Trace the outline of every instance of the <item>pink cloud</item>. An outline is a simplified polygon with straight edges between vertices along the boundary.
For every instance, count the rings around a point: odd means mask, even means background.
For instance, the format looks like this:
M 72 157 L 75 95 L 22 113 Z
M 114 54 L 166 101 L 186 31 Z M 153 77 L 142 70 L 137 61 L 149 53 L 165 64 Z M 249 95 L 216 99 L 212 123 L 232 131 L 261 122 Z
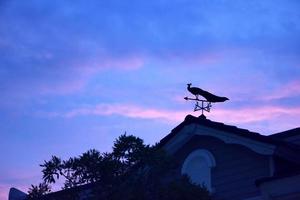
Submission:
M 72 110 L 64 112 L 41 112 L 37 113 L 41 116 L 52 117 L 60 117 L 71 118 L 79 116 L 88 116 L 90 115 L 101 116 L 118 115 L 132 118 L 149 119 L 155 119 L 162 120 L 166 122 L 179 122 L 184 120 L 185 116 L 191 112 L 188 110 L 170 110 L 153 108 L 143 107 L 135 105 L 125 104 L 100 104 L 93 106 L 85 106 L 80 108 L 76 108 Z M 260 106 L 256 107 L 249 107 L 237 109 L 215 109 L 210 113 L 205 113 L 209 118 L 213 118 L 219 121 L 236 123 L 245 123 L 263 121 L 270 120 L 274 120 L 279 117 L 285 116 L 294 117 L 300 117 L 300 107 L 292 108 L 287 107 L 271 106 Z M 197 115 L 201 115 L 198 112 Z
M 8 170 L 2 173 L 0 173 L 0 179 L 1 177 L 0 184 L 0 200 L 8 199 L 9 191 L 11 187 L 13 187 L 26 193 L 31 185 L 32 184 L 36 185 L 42 181 L 41 178 L 40 168 L 36 166 L 37 167 L 26 169 L 19 169 L 12 167 Z
M 0 200 L 8 199 L 9 192 L 10 188 L 14 187 L 15 188 L 24 192 L 26 194 L 31 186 L 32 185 L 36 185 L 42 182 L 41 176 L 40 169 L 35 167 L 34 169 L 21 170 L 15 169 L 11 169 L 4 173 L 6 174 L 0 174 L 0 176 L 4 180 L 0 180 Z M 64 178 L 60 178 L 55 184 L 49 186 L 51 187 L 51 191 L 56 191 L 60 190 L 63 186 Z
M 280 87 L 270 94 L 266 96 L 263 97 L 263 100 L 272 100 L 285 98 L 289 97 L 300 96 L 300 81 L 294 81 Z
M 8 199 L 9 193 L 10 188 L 14 186 L 12 186 L 7 184 L 0 183 L 0 200 L 4 200 Z M 22 191 L 26 193 L 29 187 L 30 186 L 22 185 L 18 185 L 17 189 Z
M 188 111 L 175 111 L 159 109 L 147 108 L 142 107 L 134 105 L 122 104 L 99 104 L 95 106 L 88 106 L 81 108 L 74 109 L 70 111 L 63 113 L 54 112 L 52 113 L 38 113 L 42 115 L 46 114 L 47 117 L 55 117 L 59 116 L 61 117 L 72 118 L 78 116 L 96 115 L 101 116 L 117 115 L 134 118 L 149 119 L 159 119 L 170 122 L 177 122 L 182 120 L 188 113 Z
M 264 106 L 262 107 L 245 108 L 237 109 L 222 109 L 216 110 L 212 112 L 211 116 L 221 120 L 221 118 L 223 122 L 225 119 L 229 122 L 242 123 L 254 122 L 268 120 L 274 119 L 281 116 L 296 116 L 300 117 L 300 107 L 298 108 L 279 107 L 273 106 Z
M 77 93 L 83 90 L 90 80 L 97 74 L 109 69 L 128 70 L 136 70 L 144 65 L 144 58 L 137 55 L 132 56 L 117 58 L 105 57 L 101 59 L 80 61 L 76 60 L 57 63 L 57 66 L 53 67 L 46 67 L 39 71 L 33 71 L 31 77 L 27 78 L 20 77 L 15 81 L 11 79 L 7 80 L 4 87 L 5 88 L 10 88 L 2 91 L 2 97 L 0 101 L 1 105 L 5 107 L 14 107 L 21 106 L 26 103 L 26 101 L 40 96 L 51 95 L 67 95 Z
M 8 199 L 8 197 L 10 186 L 4 184 L 0 184 L 0 198 L 1 200 Z
M 257 106 L 255 107 L 233 108 L 229 109 L 213 108 L 211 113 L 205 113 L 208 119 L 224 123 L 230 125 L 234 125 L 242 128 L 246 128 L 253 131 L 264 133 L 274 133 L 294 128 L 300 126 L 298 119 L 300 118 L 300 107 L 295 107 L 293 108 L 281 106 Z M 115 115 L 137 119 L 141 119 L 156 120 L 162 123 L 170 124 L 171 128 L 177 124 L 181 123 L 188 114 L 191 114 L 195 116 L 199 116 L 201 112 L 192 112 L 191 109 L 185 110 L 160 109 L 124 104 L 100 104 L 93 106 L 85 106 L 64 112 L 43 112 L 35 113 L 42 117 L 56 118 L 60 117 L 69 119 L 81 116 L 108 116 Z
M 55 81 L 47 82 L 42 82 L 39 86 L 39 90 L 38 88 L 39 93 L 44 94 L 67 94 L 71 93 L 76 92 L 82 89 L 87 83 L 95 74 L 100 73 L 105 70 L 114 68 L 122 70 L 134 70 L 138 69 L 144 65 L 144 59 L 136 55 L 134 56 L 119 58 L 114 58 L 108 57 L 87 61 L 79 62 L 76 60 L 72 61 L 71 60 L 69 64 L 65 64 L 71 66 L 67 70 L 63 72 L 63 76 L 59 75 L 60 71 L 53 74 L 57 74 Z

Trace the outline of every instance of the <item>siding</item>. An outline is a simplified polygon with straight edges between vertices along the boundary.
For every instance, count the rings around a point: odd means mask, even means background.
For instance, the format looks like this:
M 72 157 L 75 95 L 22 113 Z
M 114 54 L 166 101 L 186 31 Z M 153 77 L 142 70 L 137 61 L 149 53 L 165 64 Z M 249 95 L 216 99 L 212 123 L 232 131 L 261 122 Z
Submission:
M 295 144 L 300 145 L 300 134 L 298 135 L 297 135 L 285 138 L 284 140 L 288 142 L 294 143 Z
M 197 149 L 205 149 L 209 151 L 214 155 L 216 162 L 216 167 L 212 169 L 211 176 L 212 180 L 213 196 L 215 200 L 231 200 L 233 199 L 238 200 L 260 195 L 259 190 L 255 185 L 255 180 L 260 178 L 270 176 L 269 161 L 269 157 L 258 154 L 247 148 L 241 145 L 231 144 L 227 144 L 220 140 L 209 136 L 194 136 L 174 154 L 179 164 L 178 169 L 178 173 L 180 173 L 182 164 L 187 156 L 193 151 Z

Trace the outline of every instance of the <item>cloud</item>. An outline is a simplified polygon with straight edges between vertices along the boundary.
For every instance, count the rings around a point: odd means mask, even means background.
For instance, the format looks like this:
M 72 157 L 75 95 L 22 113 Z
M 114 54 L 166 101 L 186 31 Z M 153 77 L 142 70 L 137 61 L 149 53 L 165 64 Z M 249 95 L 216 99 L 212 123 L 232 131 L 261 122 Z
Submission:
M 290 40 L 298 38 L 298 29 L 299 25 L 297 15 L 299 3 L 293 3 L 275 4 L 271 1 L 254 1 L 250 2 L 236 1 L 221 2 L 217 1 L 198 1 L 187 3 L 183 1 L 155 1 L 149 2 L 112 0 L 104 3 L 93 1 L 86 2 L 78 1 L 71 4 L 67 2 L 42 2 L 32 1 L 24 3 L 7 3 L 6 8 L 3 12 L 2 18 L 10 23 L 2 24 L 3 36 L 3 43 L 14 46 L 25 47 L 14 51 L 17 55 L 21 54 L 32 55 L 41 55 L 45 57 L 61 55 L 61 58 L 70 59 L 78 56 L 88 58 L 96 57 L 99 53 L 116 58 L 120 56 L 126 56 L 139 53 L 151 57 L 167 58 L 170 54 L 179 57 L 187 54 L 204 53 L 221 48 L 230 48 L 238 46 L 261 46 L 270 50 L 274 41 L 287 49 L 285 42 L 288 35 Z M 288 45 L 296 45 L 291 41 Z
M 300 81 L 292 81 L 285 85 L 280 86 L 280 87 L 275 89 L 275 91 L 274 91 L 269 94 L 263 96 L 262 100 L 275 100 L 292 97 L 299 96 L 300 96 Z
M 0 72 L 1 84 L 6 89 L 2 94 L 7 101 L 13 96 L 28 96 L 36 94 L 51 95 L 55 94 L 62 95 L 77 92 L 83 88 L 94 75 L 106 69 L 116 69 L 120 70 L 137 69 L 149 61 L 154 65 L 162 61 L 164 66 L 179 62 L 182 67 L 193 65 L 198 66 L 216 65 L 228 68 L 234 63 L 230 62 L 224 63 L 224 57 L 237 62 L 241 56 L 237 53 L 227 53 L 228 49 L 246 49 L 245 57 L 252 60 L 257 60 L 257 56 L 249 55 L 247 49 L 263 52 L 259 60 L 267 55 L 274 55 L 271 59 L 283 56 L 282 52 L 288 52 L 298 57 L 299 47 L 295 45 L 299 39 L 299 26 L 298 13 L 299 3 L 293 3 L 275 4 L 271 1 L 254 1 L 250 2 L 238 1 L 229 1 L 225 2 L 213 1 L 186 2 L 178 1 L 155 1 L 147 2 L 133 1 L 129 3 L 125 1 L 112 0 L 104 3 L 96 1 L 71 3 L 58 1 L 49 2 L 29 1 L 25 3 L 8 2 L 3 5 L 0 18 L 7 23 L 0 23 L 0 58 L 2 65 Z M 240 69 L 244 63 L 239 64 Z
M 79 108 L 64 112 L 41 112 L 35 113 L 39 116 L 48 117 L 57 117 L 72 118 L 82 116 L 105 116 L 116 115 L 133 118 L 147 119 L 158 120 L 162 120 L 166 122 L 182 122 L 184 117 L 191 112 L 187 110 L 168 110 L 152 108 L 138 106 L 134 105 L 122 104 L 99 104 L 94 106 L 87 106 Z M 293 108 L 276 106 L 257 106 L 255 107 L 234 108 L 228 109 L 220 109 L 212 110 L 212 113 L 207 113 L 208 117 L 211 117 L 225 123 L 239 123 L 243 124 L 246 123 L 264 121 L 269 120 L 275 120 L 279 117 L 283 116 L 290 117 L 300 117 L 300 107 Z
M 99 73 L 105 73 L 105 71 L 115 69 L 125 71 L 136 70 L 143 66 L 144 62 L 144 58 L 137 56 L 115 58 L 117 59 L 107 57 L 105 58 L 97 57 L 93 59 L 89 60 L 72 59 L 72 60 L 62 62 L 58 61 L 56 66 L 50 62 L 51 63 L 45 63 L 44 66 L 39 67 L 34 65 L 19 69 L 14 67 L 8 66 L 1 69 L 0 74 L 1 92 L 0 107 L 11 107 L 22 104 L 25 104 L 43 96 L 66 96 L 82 92 L 93 77 Z
M 134 70 L 138 69 L 143 66 L 144 62 L 143 58 L 136 56 L 130 56 L 132 57 L 119 58 L 115 59 L 111 58 L 96 58 L 92 60 L 80 63 L 76 62 L 76 59 L 71 65 L 67 71 L 61 71 L 65 74 L 60 81 L 51 81 L 47 82 L 43 85 L 39 86 L 40 87 L 38 91 L 43 94 L 53 94 L 64 95 L 76 92 L 82 90 L 87 83 L 95 74 L 100 73 L 106 70 L 112 69 L 127 70 Z M 51 77 L 51 79 L 55 80 L 55 77 Z
M 213 116 L 219 119 L 224 119 L 222 120 L 223 122 L 226 118 L 226 121 L 238 123 L 244 123 L 260 121 L 271 120 L 275 119 L 281 116 L 294 117 L 299 117 L 300 115 L 300 107 L 298 108 L 294 108 L 270 106 L 266 106 L 258 107 L 260 106 L 256 107 L 247 108 L 233 109 L 224 109 L 214 110 L 212 116 Z
M 14 187 L 12 185 L 0 183 L 0 199 L 3 200 L 8 199 L 10 188 Z M 18 184 L 17 188 L 16 186 L 15 188 L 22 191 L 22 192 L 27 193 L 29 186 L 30 185 L 24 185 Z
M 57 117 L 72 118 L 80 116 L 105 116 L 116 115 L 133 118 L 148 119 L 162 120 L 168 122 L 177 122 L 181 120 L 186 116 L 187 112 L 185 111 L 176 111 L 156 109 L 150 108 L 146 108 L 134 105 L 122 104 L 99 104 L 94 106 L 87 106 L 79 108 L 74 109 L 66 112 L 39 112 L 35 113 L 39 116 L 50 117 Z
M 8 199 L 8 197 L 10 186 L 2 184 L 0 184 L 0 199 L 4 199 L 2 200 L 7 199 Z
M 13 166 L 12 166 L 7 170 L 1 171 L 0 174 L 1 179 L 0 182 L 0 199 L 8 199 L 9 192 L 10 188 L 14 187 L 15 188 L 24 192 L 27 193 L 28 189 L 31 185 L 31 184 L 36 185 L 42 181 L 40 172 L 38 167 L 24 169 L 24 165 L 23 163 L 22 168 L 17 168 Z
M 34 128 L 39 132 L 43 131 L 40 126 L 32 126 L 27 123 L 28 117 L 36 110 L 42 110 L 36 115 L 45 117 L 73 119 L 82 116 L 119 116 L 134 119 L 156 120 L 163 123 L 173 124 L 181 122 L 191 109 L 185 110 L 183 106 L 170 101 L 171 97 L 177 98 L 185 84 L 189 82 L 222 95 L 227 96 L 234 101 L 234 105 L 231 109 L 218 108 L 207 114 L 208 118 L 226 123 L 243 124 L 258 123 L 264 125 L 269 122 L 271 127 L 288 127 L 296 125 L 300 115 L 298 102 L 294 101 L 294 109 L 283 103 L 277 106 L 265 105 L 272 100 L 286 98 L 299 94 L 299 81 L 292 82 L 288 85 L 282 84 L 292 80 L 298 80 L 300 76 L 299 64 L 300 20 L 299 15 L 300 1 L 291 1 L 255 0 L 251 1 L 235 0 L 222 1 L 216 0 L 187 1 L 177 0 L 164 0 L 142 1 L 138 0 L 82 1 L 41 1 L 37 0 L 19 1 L 0 1 L 0 49 L 0 109 L 3 114 L 2 120 L 13 128 L 5 132 L 15 141 L 22 142 L 23 137 L 17 138 L 20 131 L 15 124 L 22 123 L 26 124 L 26 129 Z M 34 124 L 44 123 L 51 126 L 49 120 L 40 121 L 34 117 Z M 104 103 L 74 107 L 74 105 L 93 104 L 99 100 Z M 262 100 L 254 97 L 268 95 Z M 19 113 L 20 118 L 10 117 Z M 39 101 L 47 102 L 41 105 Z M 134 103 L 139 103 L 144 106 L 139 106 Z M 148 93 L 141 95 L 141 91 Z

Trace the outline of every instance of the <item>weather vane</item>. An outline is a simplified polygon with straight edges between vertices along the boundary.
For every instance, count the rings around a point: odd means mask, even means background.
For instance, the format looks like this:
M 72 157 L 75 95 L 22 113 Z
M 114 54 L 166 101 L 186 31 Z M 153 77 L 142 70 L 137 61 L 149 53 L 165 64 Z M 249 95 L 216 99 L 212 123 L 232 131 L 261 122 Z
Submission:
M 205 111 L 210 112 L 210 108 L 212 107 L 211 103 L 223 102 L 230 99 L 226 98 L 228 97 L 223 97 L 217 96 L 208 92 L 197 87 L 191 87 L 192 84 L 190 83 L 188 84 L 187 85 L 187 90 L 195 96 L 194 98 L 186 97 L 183 99 L 188 100 L 192 100 L 196 102 L 195 105 L 194 112 L 197 111 L 201 110 L 203 116 L 203 111 Z M 205 98 L 205 100 L 203 99 L 199 99 L 199 95 Z

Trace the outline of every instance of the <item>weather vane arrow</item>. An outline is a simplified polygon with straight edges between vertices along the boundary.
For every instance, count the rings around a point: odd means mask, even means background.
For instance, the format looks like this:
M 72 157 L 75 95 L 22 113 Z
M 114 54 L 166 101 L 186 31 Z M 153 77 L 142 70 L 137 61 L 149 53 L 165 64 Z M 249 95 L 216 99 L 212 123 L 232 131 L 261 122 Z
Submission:
M 186 100 L 192 100 L 196 102 L 195 105 L 194 111 L 198 111 L 201 110 L 203 116 L 203 111 L 205 111 L 210 112 L 210 108 L 212 107 L 211 103 L 223 102 L 230 99 L 226 98 L 228 97 L 223 97 L 217 96 L 211 93 L 201 89 L 197 87 L 191 87 L 192 84 L 190 83 L 188 84 L 187 85 L 187 90 L 195 96 L 194 98 L 186 97 L 183 98 Z M 199 99 L 199 95 L 200 96 L 204 97 L 204 99 Z

